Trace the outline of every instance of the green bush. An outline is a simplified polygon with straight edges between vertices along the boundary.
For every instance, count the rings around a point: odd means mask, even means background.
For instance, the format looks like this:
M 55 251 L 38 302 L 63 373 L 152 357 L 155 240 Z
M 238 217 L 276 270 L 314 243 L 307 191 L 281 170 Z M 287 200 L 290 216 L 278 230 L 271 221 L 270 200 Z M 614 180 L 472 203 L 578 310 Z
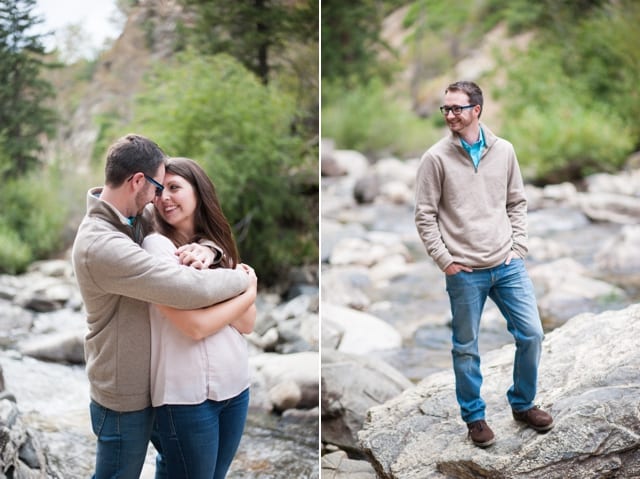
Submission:
M 236 236 L 243 261 L 253 265 L 264 283 L 271 284 L 282 278 L 292 266 L 317 262 L 317 243 L 318 239 L 317 210 L 318 194 L 317 179 L 309 185 L 308 177 L 317 177 L 317 149 L 310 148 L 290 132 L 297 111 L 294 98 L 273 86 L 265 86 L 237 61 L 227 55 L 198 56 L 188 51 L 176 57 L 175 64 L 158 66 L 147 79 L 144 94 L 137 98 L 133 124 L 127 128 L 153 138 L 169 155 L 189 157 L 199 162 L 214 182 L 225 213 L 236 230 Z
M 592 173 L 605 171 L 614 172 L 620 168 L 632 146 L 631 138 L 622 121 L 615 115 L 594 109 L 588 109 L 582 104 L 563 104 L 541 105 L 533 104 L 525 108 L 516 118 L 511 118 L 503 131 L 503 135 L 514 143 L 525 177 L 541 183 L 556 183 L 569 180 L 578 180 Z
M 525 177 L 540 183 L 576 180 L 597 171 L 617 171 L 633 148 L 632 126 L 621 117 L 620 110 L 613 109 L 606 101 L 594 94 L 592 85 L 587 75 L 569 75 L 566 70 L 567 65 L 564 60 L 565 50 L 557 45 L 536 43 L 530 46 L 527 55 L 520 55 L 505 66 L 508 72 L 508 82 L 506 88 L 496 93 L 502 104 L 503 125 L 500 134 L 514 143 Z
M 640 75 L 640 28 L 640 3 L 632 0 L 624 0 L 619 2 L 609 2 L 591 17 L 578 25 L 572 42 L 574 52 L 568 52 L 565 60 L 567 75 L 583 77 L 589 88 L 590 97 L 601 103 L 606 104 L 625 122 L 634 138 L 636 146 L 640 146 L 640 124 L 638 120 L 640 113 L 640 91 L 637 86 Z
M 373 79 L 366 84 L 353 88 L 345 88 L 341 83 L 323 82 L 322 121 L 322 137 L 333 139 L 339 148 L 356 150 L 368 154 L 393 154 L 401 156 L 418 155 L 441 136 L 440 130 L 431 122 L 419 118 L 387 93 L 381 80 Z
M 32 251 L 27 244 L 25 244 L 18 234 L 3 223 L 0 223 L 0 272 L 8 274 L 17 274 L 23 272 L 33 259 Z
M 0 191 L 0 243 L 3 250 L 0 256 L 0 271 L 14 274 L 23 272 L 31 261 L 46 258 L 51 254 L 60 250 L 63 245 L 64 228 L 68 210 L 61 195 L 64 191 L 54 171 L 32 173 L 34 174 L 5 181 Z

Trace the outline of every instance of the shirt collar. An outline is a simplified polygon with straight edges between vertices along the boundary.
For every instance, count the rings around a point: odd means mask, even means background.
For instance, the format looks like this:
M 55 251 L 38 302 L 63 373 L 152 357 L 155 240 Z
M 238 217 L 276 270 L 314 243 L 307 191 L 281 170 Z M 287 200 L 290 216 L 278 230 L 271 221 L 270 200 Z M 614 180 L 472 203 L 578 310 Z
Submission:
M 476 148 L 480 149 L 486 147 L 483 129 L 480 126 L 479 131 L 480 131 L 479 135 L 479 139 L 474 143 L 472 144 L 468 144 L 460 135 L 460 140 L 463 147 L 468 151 L 472 149 Z

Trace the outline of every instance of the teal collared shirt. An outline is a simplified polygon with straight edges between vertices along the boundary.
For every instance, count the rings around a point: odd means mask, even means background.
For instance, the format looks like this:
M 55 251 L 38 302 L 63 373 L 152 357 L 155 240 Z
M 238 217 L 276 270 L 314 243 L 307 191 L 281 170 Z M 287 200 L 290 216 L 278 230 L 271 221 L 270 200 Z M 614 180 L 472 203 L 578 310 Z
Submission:
M 475 168 L 477 169 L 481 156 L 483 149 L 486 147 L 484 135 L 482 128 L 480 128 L 480 133 L 478 141 L 471 145 L 468 144 L 464 139 L 460 138 L 461 144 L 470 156 L 473 162 Z

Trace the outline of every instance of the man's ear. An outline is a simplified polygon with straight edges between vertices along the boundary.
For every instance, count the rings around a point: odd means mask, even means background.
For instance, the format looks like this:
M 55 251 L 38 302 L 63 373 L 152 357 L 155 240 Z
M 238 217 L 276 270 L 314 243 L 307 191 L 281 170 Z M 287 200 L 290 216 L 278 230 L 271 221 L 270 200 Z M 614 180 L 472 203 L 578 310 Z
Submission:
M 145 181 L 144 175 L 142 172 L 138 172 L 133 175 L 130 181 L 132 190 L 135 191 L 139 191 L 141 187 L 142 186 L 143 186 L 146 180 Z

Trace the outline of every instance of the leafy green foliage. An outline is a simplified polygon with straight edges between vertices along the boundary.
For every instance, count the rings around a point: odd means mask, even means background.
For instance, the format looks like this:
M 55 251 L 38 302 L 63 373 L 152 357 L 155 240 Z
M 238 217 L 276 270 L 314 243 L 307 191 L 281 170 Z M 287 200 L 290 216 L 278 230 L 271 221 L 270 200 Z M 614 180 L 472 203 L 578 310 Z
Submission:
M 226 53 L 236 58 L 248 69 L 253 72 L 266 84 L 270 79 L 270 71 L 287 44 L 294 40 L 318 44 L 318 0 L 291 2 L 284 2 L 268 0 L 262 0 L 223 2 L 213 2 L 209 0 L 181 0 L 182 4 L 196 12 L 196 24 L 187 30 L 190 37 L 188 43 L 204 54 L 214 55 L 220 53 Z
M 636 120 L 640 111 L 640 98 L 637 87 L 637 80 L 640 76 L 640 56 L 633 45 L 640 41 L 640 34 L 636 26 L 640 20 L 640 7 L 629 5 L 594 10 L 580 22 L 563 30 L 565 34 L 561 40 L 552 32 L 546 32 L 530 45 L 526 55 L 518 56 L 503 66 L 508 72 L 507 88 L 495 92 L 504 106 L 503 116 L 506 120 L 501 133 L 515 144 L 521 162 L 530 178 L 542 183 L 578 179 L 597 171 L 615 171 L 622 166 L 626 156 L 640 143 L 640 128 Z
M 7 0 L 0 3 L 0 106 L 0 177 L 3 181 L 0 193 L 0 272 L 17 273 L 22 272 L 31 260 L 45 256 L 60 247 L 60 236 L 65 216 L 65 209 L 56 199 L 54 182 L 48 173 L 37 172 L 36 168 L 39 164 L 38 155 L 41 149 L 40 136 L 51 133 L 54 127 L 55 114 L 45 104 L 53 95 L 53 87 L 41 77 L 42 69 L 52 67 L 43 60 L 45 54 L 41 35 L 31 33 L 33 27 L 42 22 L 32 14 L 36 0 Z
M 631 138 L 621 118 L 603 108 L 597 109 L 592 107 L 587 110 L 583 104 L 559 100 L 551 104 L 532 104 L 524 108 L 507 123 L 502 134 L 518 146 L 517 151 L 525 176 L 540 183 L 556 183 L 569 180 L 577 180 L 594 173 L 603 171 L 614 172 L 622 166 L 626 154 L 630 151 L 632 144 Z
M 1 222 L 0 223 L 0 271 L 7 274 L 16 274 L 24 272 L 29 263 L 33 260 L 32 253 L 28 245 L 25 244 L 16 232 Z
M 227 55 L 201 56 L 188 51 L 177 57 L 174 66 L 162 65 L 148 79 L 144 94 L 139 97 L 132 129 L 153 138 L 169 155 L 189 157 L 199 162 L 213 180 L 226 215 L 234 226 L 242 258 L 254 266 L 263 281 L 273 283 L 282 277 L 291 266 L 317 261 L 317 150 L 310 152 L 300 137 L 291 134 L 290 127 L 296 104 L 290 96 L 272 86 L 265 86 L 237 61 Z M 308 180 L 315 177 L 315 185 Z
M 577 55 L 568 55 L 564 58 L 565 70 L 570 77 L 581 76 L 588 86 L 590 98 L 607 105 L 611 111 L 615 111 L 625 123 L 634 139 L 635 147 L 640 147 L 640 90 L 637 85 L 640 78 L 640 28 L 640 3 L 631 0 L 627 0 L 601 8 L 597 13 L 578 26 L 573 43 Z
M 464 66 L 459 62 L 473 55 L 483 34 L 502 23 L 511 33 L 534 32 L 534 40 L 517 52 L 508 52 L 493 72 L 474 79 L 496 100 L 501 122 L 489 127 L 513 142 L 528 179 L 541 183 L 576 180 L 596 171 L 615 171 L 622 166 L 628 154 L 640 146 L 640 90 L 637 85 L 640 74 L 640 3 L 632 0 L 577 0 L 572 2 L 513 0 L 488 0 L 470 3 L 463 0 L 416 0 L 408 3 L 403 25 L 407 30 L 404 53 L 411 64 L 411 82 L 379 82 L 374 78 L 385 78 L 376 69 L 381 48 L 377 42 L 381 23 L 375 18 L 381 5 L 364 0 L 354 3 L 322 2 L 323 45 L 323 71 L 322 128 L 324 136 L 333 137 L 341 148 L 353 148 L 374 155 L 388 152 L 403 153 L 401 144 L 413 144 L 416 119 L 412 120 L 408 105 L 426 105 L 423 114 L 435 111 L 426 100 L 435 94 L 433 82 L 457 80 L 450 75 Z M 440 114 L 434 113 L 427 122 L 421 121 L 423 146 L 428 146 L 443 124 Z M 401 84 L 408 99 L 390 94 Z
M 8 178 L 24 174 L 38 164 L 37 153 L 41 148 L 38 135 L 51 133 L 54 125 L 55 115 L 45 104 L 46 100 L 54 95 L 51 85 L 40 77 L 40 70 L 48 66 L 43 60 L 44 50 L 41 34 L 31 34 L 33 27 L 42 22 L 32 14 L 36 0 L 5 0 L 0 5 L 0 106 L 0 131 L 5 135 L 4 150 L 11 162 L 3 166 L 3 177 Z
M 538 0 L 534 2 L 527 0 L 488 0 L 486 3 L 484 16 L 489 18 L 493 21 L 505 21 L 512 33 L 516 33 L 539 28 L 550 33 L 555 36 L 560 37 L 564 36 L 579 19 L 587 17 L 604 5 L 608 3 L 608 0 L 574 0 L 568 1 L 546 0 Z
M 323 0 L 321 4 L 321 20 L 322 24 L 321 49 L 322 79 L 333 81 L 353 81 L 354 85 L 372 78 L 388 73 L 388 68 L 379 61 L 378 54 L 382 49 L 392 52 L 391 48 L 383 41 L 380 35 L 382 21 L 386 12 L 383 3 L 372 0 L 358 0 L 347 2 L 336 0 Z
M 178 25 L 177 51 L 189 48 L 208 56 L 224 53 L 233 57 L 260 79 L 263 84 L 272 84 L 282 91 L 288 91 L 295 95 L 296 111 L 289 120 L 292 133 L 317 150 L 319 122 L 318 114 L 319 68 L 318 50 L 319 40 L 319 0 L 300 0 L 285 2 L 277 0 L 241 0 L 237 1 L 181 0 L 182 4 L 193 14 L 194 22 Z
M 382 154 L 413 155 L 421 153 L 441 135 L 432 122 L 421 119 L 414 115 L 386 92 L 383 82 L 379 79 L 373 79 L 359 87 L 349 88 L 337 82 L 333 83 L 325 82 L 323 90 L 322 123 L 323 135 L 334 140 L 339 148 L 359 150 L 364 153 L 375 155 Z
M 28 175 L 5 181 L 0 191 L 0 244 L 2 251 L 0 255 L 0 271 L 13 274 L 23 272 L 31 261 L 45 257 L 59 250 L 62 245 L 62 235 L 68 212 L 65 201 L 60 200 L 64 191 L 57 173 L 51 170 Z

